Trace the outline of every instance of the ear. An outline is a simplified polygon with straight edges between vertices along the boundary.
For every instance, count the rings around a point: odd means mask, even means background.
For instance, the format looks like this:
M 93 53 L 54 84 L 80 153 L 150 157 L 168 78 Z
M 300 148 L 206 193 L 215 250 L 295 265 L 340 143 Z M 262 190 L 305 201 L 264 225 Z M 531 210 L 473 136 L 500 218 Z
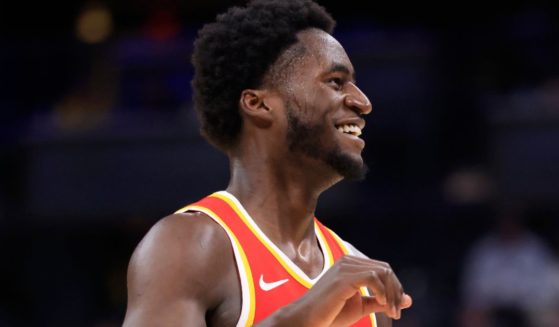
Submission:
M 270 93 L 266 90 L 262 90 L 244 89 L 241 93 L 239 104 L 241 115 L 250 120 L 257 125 L 261 127 L 268 127 L 272 123 L 273 119 L 272 107 L 268 105 L 266 100 Z

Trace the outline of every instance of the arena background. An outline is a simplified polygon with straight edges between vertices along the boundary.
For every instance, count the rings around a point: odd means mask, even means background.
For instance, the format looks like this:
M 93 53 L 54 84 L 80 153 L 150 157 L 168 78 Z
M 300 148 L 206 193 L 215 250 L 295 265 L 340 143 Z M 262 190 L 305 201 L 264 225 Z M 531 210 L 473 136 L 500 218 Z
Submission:
M 199 135 L 191 100 L 192 68 L 189 61 L 196 30 L 225 8 L 243 1 L 119 1 L 3 2 L 0 8 L 0 138 L 0 326 L 119 326 L 122 322 L 126 304 L 126 265 L 135 246 L 155 221 L 185 204 L 226 186 L 228 171 L 226 157 L 207 145 Z M 557 255 L 559 248 L 559 6 L 543 1 L 508 2 L 500 6 L 478 1 L 437 5 L 433 2 L 419 2 L 411 5 L 400 2 L 353 3 L 321 0 L 338 22 L 335 35 L 345 47 L 356 68 L 358 83 L 375 105 L 364 135 L 367 142 L 365 157 L 371 169 L 366 182 L 343 183 L 324 194 L 316 215 L 369 256 L 390 262 L 416 303 L 395 326 L 461 326 L 464 322 L 462 277 L 466 258 L 474 242 L 493 229 L 498 215 L 511 207 L 526 220 L 528 227 Z

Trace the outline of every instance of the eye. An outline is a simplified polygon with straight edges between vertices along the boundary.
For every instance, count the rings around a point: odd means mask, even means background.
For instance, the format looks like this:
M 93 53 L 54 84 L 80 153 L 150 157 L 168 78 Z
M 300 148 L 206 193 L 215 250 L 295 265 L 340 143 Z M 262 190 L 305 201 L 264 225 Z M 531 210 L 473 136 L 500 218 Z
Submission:
M 332 86 L 335 90 L 341 90 L 344 82 L 343 81 L 341 78 L 337 77 L 333 77 L 328 79 L 328 84 Z

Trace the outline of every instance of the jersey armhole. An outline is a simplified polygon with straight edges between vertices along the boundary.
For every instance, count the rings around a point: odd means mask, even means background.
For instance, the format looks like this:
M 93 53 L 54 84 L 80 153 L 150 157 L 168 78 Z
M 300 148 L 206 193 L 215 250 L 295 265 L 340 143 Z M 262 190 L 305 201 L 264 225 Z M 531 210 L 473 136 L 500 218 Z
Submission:
M 236 327 L 245 327 L 252 326 L 254 320 L 255 310 L 255 294 L 254 283 L 252 279 L 252 275 L 246 255 L 240 243 L 234 234 L 223 220 L 214 212 L 210 209 L 205 207 L 194 205 L 190 205 L 177 210 L 175 213 L 199 212 L 205 214 L 224 229 L 231 243 L 233 251 L 238 275 L 241 286 L 241 313 L 237 322 Z

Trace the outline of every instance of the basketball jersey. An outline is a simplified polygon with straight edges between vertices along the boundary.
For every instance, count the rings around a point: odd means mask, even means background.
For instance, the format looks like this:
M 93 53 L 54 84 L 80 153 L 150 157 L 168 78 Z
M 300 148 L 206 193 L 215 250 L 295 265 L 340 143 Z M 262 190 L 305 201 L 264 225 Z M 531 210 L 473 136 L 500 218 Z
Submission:
M 178 210 L 177 213 L 192 211 L 202 212 L 209 216 L 225 230 L 230 240 L 233 249 L 242 292 L 242 304 L 241 313 L 236 326 L 240 327 L 251 326 L 264 319 L 278 309 L 296 300 L 309 290 L 332 265 L 345 254 L 349 254 L 349 250 L 345 243 L 333 232 L 324 226 L 315 217 L 314 224 L 315 233 L 324 257 L 324 267 L 321 273 L 315 278 L 310 278 L 281 251 L 261 230 L 236 198 L 225 190 L 213 194 L 195 203 Z M 363 318 L 351 326 L 364 327 L 376 327 L 376 316 L 372 314 Z M 368 296 L 366 288 L 362 288 L 361 293 Z

